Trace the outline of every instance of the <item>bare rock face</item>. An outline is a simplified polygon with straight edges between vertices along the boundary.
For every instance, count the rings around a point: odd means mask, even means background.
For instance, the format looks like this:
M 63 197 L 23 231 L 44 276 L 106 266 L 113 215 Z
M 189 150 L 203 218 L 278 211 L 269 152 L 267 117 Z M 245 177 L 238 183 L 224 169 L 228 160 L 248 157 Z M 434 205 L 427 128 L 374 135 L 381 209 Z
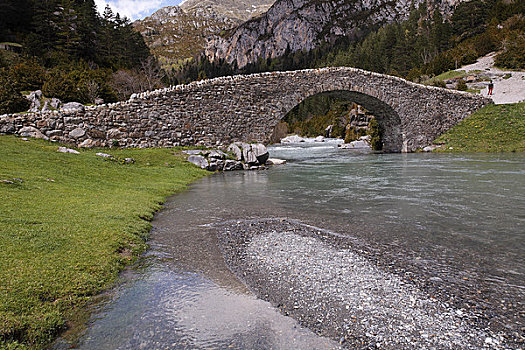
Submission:
M 226 37 L 216 36 L 209 38 L 204 54 L 212 61 L 223 59 L 230 64 L 236 62 L 239 67 L 255 62 L 260 58 L 273 58 L 283 55 L 287 49 L 293 52 L 300 50 L 312 50 L 322 42 L 328 41 L 332 42 L 340 37 L 359 38 L 367 28 L 407 19 L 412 5 L 416 6 L 426 0 L 338 0 L 278 0 L 266 13 L 241 25 L 235 29 Z M 437 4 L 439 9 L 446 14 L 448 9 L 456 3 L 452 0 L 443 0 Z
M 268 10 L 275 0 L 247 0 L 242 2 L 234 0 L 186 0 L 178 6 L 171 6 L 163 8 L 143 20 L 134 22 L 134 28 L 143 35 L 146 43 L 155 55 L 165 58 L 167 61 L 185 59 L 190 58 L 202 52 L 206 43 L 206 36 L 217 35 L 238 25 L 251 18 Z

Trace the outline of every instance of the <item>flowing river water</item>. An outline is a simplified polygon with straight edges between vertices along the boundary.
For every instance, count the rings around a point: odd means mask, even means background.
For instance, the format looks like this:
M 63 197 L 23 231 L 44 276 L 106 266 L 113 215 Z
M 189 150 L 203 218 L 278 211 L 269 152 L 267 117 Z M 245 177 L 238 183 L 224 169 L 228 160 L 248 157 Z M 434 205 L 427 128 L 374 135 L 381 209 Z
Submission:
M 477 329 L 471 348 L 523 347 L 525 287 L 525 156 L 520 154 L 381 154 L 337 149 L 335 143 L 274 145 L 269 149 L 271 157 L 287 159 L 288 163 L 265 170 L 214 174 L 197 182 L 187 191 L 171 198 L 154 219 L 149 251 L 138 268 L 125 272 L 125 281 L 99 309 L 75 347 L 82 349 L 329 349 L 341 347 L 354 348 L 357 343 L 346 337 L 354 335 L 364 347 L 393 348 L 426 348 L 420 341 L 392 339 L 382 332 L 392 326 L 384 327 L 371 334 L 346 328 L 359 329 L 359 320 L 346 320 L 343 304 L 316 310 L 311 304 L 301 308 L 297 299 L 311 300 L 307 291 L 282 297 L 282 305 L 272 297 L 272 292 L 253 284 L 276 281 L 273 276 L 267 279 L 243 278 L 243 266 L 226 266 L 220 231 L 231 231 L 232 226 L 273 227 L 261 240 L 275 239 L 283 256 L 266 251 L 256 265 L 288 260 L 305 265 L 301 276 L 286 275 L 282 280 L 298 290 L 301 278 L 314 281 L 318 266 L 309 265 L 315 260 L 324 265 L 334 264 L 333 260 L 342 255 L 341 264 L 362 264 L 367 272 L 398 286 L 396 291 L 384 297 L 403 315 L 417 314 L 422 302 L 406 306 L 403 298 L 438 301 L 449 317 L 442 324 L 460 324 L 458 317 L 468 317 L 465 326 Z M 314 232 L 314 236 L 285 241 L 279 228 L 282 222 Z M 362 305 L 382 303 L 383 297 L 376 300 L 372 294 L 361 306 L 346 300 L 346 309 L 359 308 L 360 320 L 385 320 L 383 316 L 364 310 Z M 321 290 L 311 295 L 312 300 L 329 299 L 333 282 L 318 280 Z M 339 243 L 317 243 L 316 232 L 335 237 Z M 451 341 L 463 346 L 472 339 L 465 336 Z M 338 320 L 348 322 L 344 329 L 333 326 Z M 239 256 L 248 256 L 253 249 L 248 246 Z M 446 338 L 435 348 L 446 348 Z M 344 293 L 346 283 L 334 292 Z M 287 300 L 299 306 L 286 308 Z M 356 295 L 354 286 L 346 295 Z M 418 330 L 423 340 L 430 336 Z M 295 241 L 304 251 L 296 250 Z M 431 328 L 438 321 L 430 319 Z M 470 332 L 458 330 L 456 335 Z M 420 318 L 415 323 L 428 322 Z

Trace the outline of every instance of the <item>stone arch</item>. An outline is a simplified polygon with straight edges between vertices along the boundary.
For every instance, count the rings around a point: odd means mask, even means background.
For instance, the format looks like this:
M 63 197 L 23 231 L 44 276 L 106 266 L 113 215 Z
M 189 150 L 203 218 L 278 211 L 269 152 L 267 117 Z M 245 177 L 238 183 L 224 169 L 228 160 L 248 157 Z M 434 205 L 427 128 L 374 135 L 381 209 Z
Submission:
M 344 99 L 361 105 L 375 116 L 380 126 L 383 130 L 383 151 L 388 152 L 401 152 L 403 145 L 403 136 L 401 119 L 398 113 L 387 103 L 373 96 L 362 92 L 347 90 L 328 90 L 309 94 L 298 103 L 293 104 L 288 104 L 284 106 L 280 116 L 281 121 L 291 110 L 304 101 L 315 96 L 329 96 Z

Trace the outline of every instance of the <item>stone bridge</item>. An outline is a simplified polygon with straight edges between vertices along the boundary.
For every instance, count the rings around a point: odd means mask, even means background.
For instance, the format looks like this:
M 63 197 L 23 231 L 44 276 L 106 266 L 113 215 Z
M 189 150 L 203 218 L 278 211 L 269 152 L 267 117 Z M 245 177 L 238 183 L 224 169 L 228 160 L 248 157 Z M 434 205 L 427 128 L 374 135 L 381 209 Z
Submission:
M 410 152 L 430 144 L 436 138 L 470 114 L 491 101 L 478 95 L 416 84 L 399 78 L 351 68 L 340 67 L 283 72 L 273 72 L 241 76 L 221 77 L 134 95 L 130 100 L 106 105 L 86 107 L 84 111 L 55 111 L 46 113 L 7 115 L 0 116 L 0 133 L 7 133 L 41 137 L 79 146 L 164 147 L 184 145 L 203 145 L 210 146 L 225 145 L 235 141 L 252 141 L 267 142 L 277 124 L 294 107 L 307 98 L 319 94 L 337 94 L 363 106 L 377 118 L 384 131 L 384 150 L 388 152 Z

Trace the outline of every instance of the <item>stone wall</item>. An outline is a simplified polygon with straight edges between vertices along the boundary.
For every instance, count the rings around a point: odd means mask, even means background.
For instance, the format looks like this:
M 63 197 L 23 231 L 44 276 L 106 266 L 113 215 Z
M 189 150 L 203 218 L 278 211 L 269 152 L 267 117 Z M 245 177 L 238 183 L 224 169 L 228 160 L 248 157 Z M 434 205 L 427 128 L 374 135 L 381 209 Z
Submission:
M 65 110 L 48 113 L 34 113 L 0 116 L 0 133 L 45 137 L 58 142 L 79 146 L 166 147 L 183 145 L 204 145 L 209 146 L 226 145 L 234 141 L 268 141 L 277 123 L 295 106 L 307 97 L 322 93 L 336 94 L 346 97 L 363 106 L 373 114 L 384 129 L 385 150 L 393 152 L 409 152 L 428 145 L 438 136 L 467 116 L 492 101 L 477 95 L 415 84 L 402 79 L 356 69 L 340 67 L 286 72 L 274 72 L 212 79 L 134 95 L 127 101 L 106 105 L 87 107 L 82 111 Z

